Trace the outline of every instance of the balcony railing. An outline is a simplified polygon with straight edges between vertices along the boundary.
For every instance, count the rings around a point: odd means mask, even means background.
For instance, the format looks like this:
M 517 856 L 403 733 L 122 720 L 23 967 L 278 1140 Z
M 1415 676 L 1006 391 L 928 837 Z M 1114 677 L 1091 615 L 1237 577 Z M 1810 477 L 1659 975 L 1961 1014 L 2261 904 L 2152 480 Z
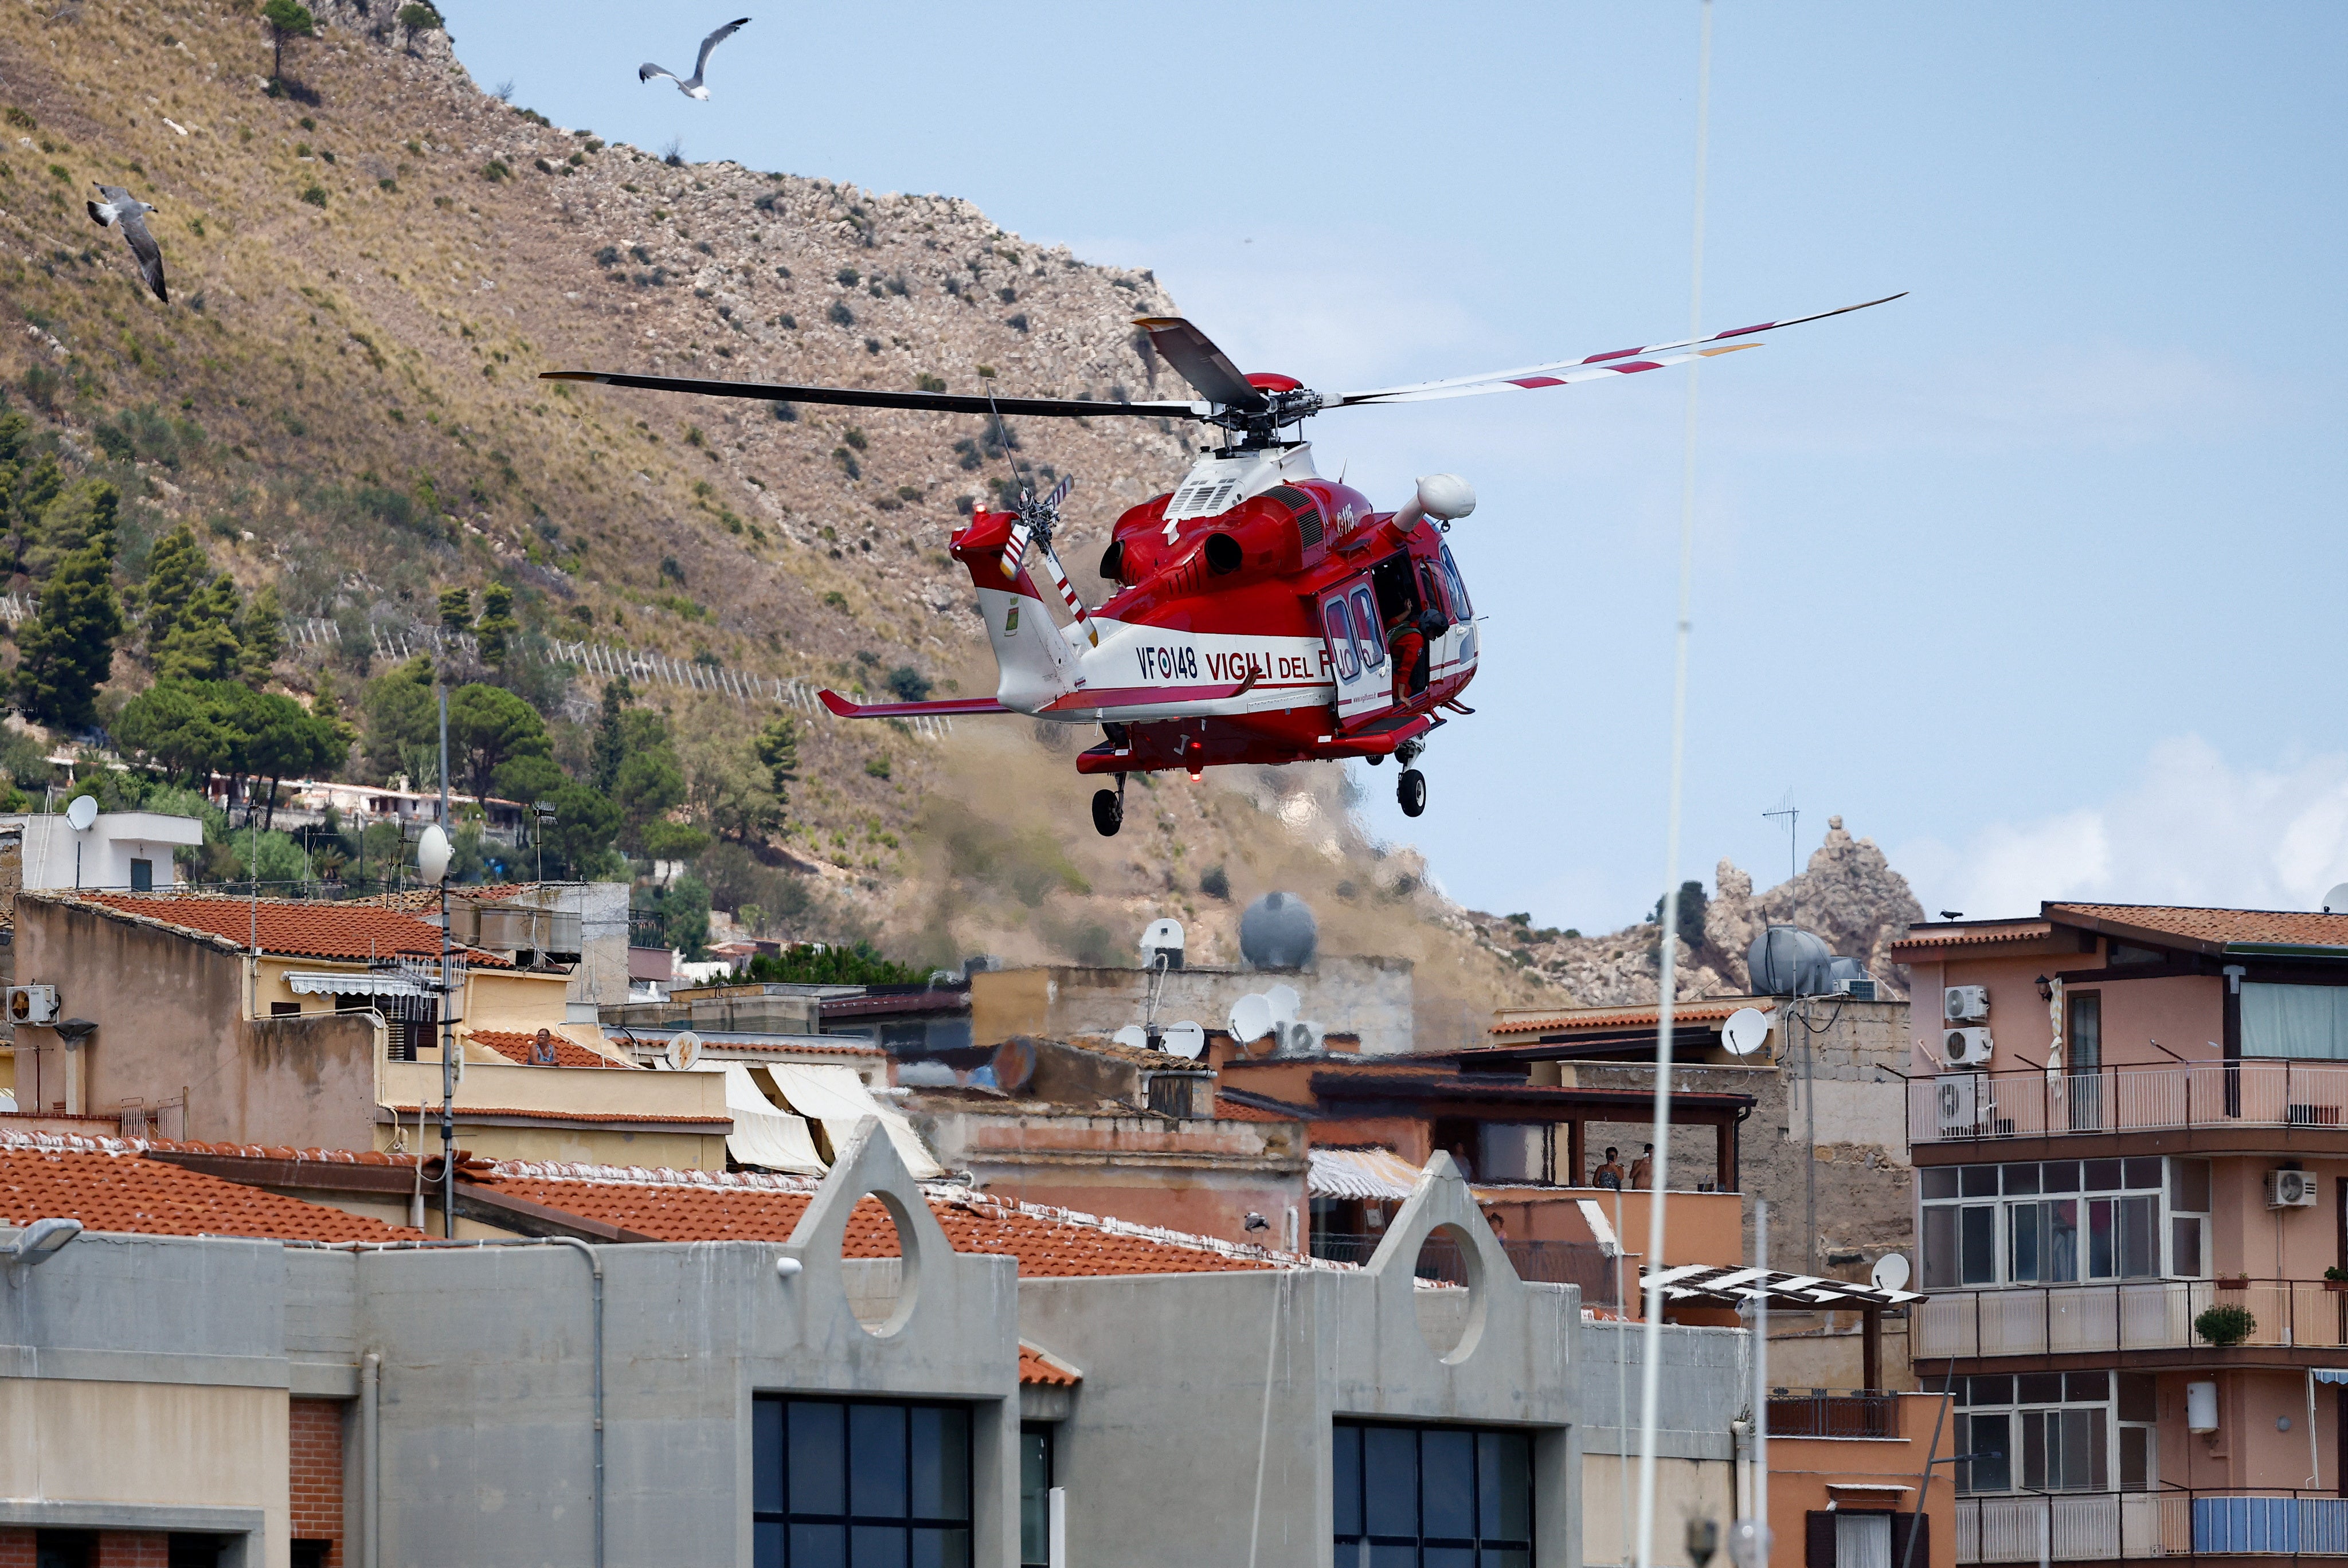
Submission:
M 1912 1144 L 2209 1127 L 2348 1127 L 2348 1063 L 2268 1060 L 2238 1060 L 2162 1066 L 2120 1067 L 2097 1071 L 1946 1073 L 1910 1083 L 1910 1134 Z
M 2149 1491 L 2065 1493 L 1959 1498 L 1956 1502 L 1956 1562 L 1961 1564 L 2088 1561 L 2199 1555 L 2348 1556 L 2348 1497 L 2282 1490 L 2216 1491 L 2168 1488 Z
M 1767 1434 L 1773 1438 L 1881 1439 L 1896 1437 L 1898 1395 L 1880 1391 L 1781 1389 L 1775 1389 L 1767 1401 Z
M 1932 1293 L 1911 1307 L 1915 1357 L 1925 1359 L 2184 1348 L 2207 1346 L 2193 1329 L 2196 1317 L 2212 1307 L 2237 1306 L 2249 1309 L 2255 1325 L 2241 1345 L 2257 1348 L 2348 1348 L 2348 1289 L 2332 1289 L 2322 1281 L 2256 1279 L 2252 1280 L 2178 1280 Z
M 1596 1244 L 1567 1241 L 1503 1241 L 1503 1249 L 1520 1278 L 1528 1282 L 1578 1285 L 1584 1307 L 1617 1306 L 1614 1261 Z M 1311 1256 L 1366 1265 L 1384 1238 L 1378 1235 L 1314 1232 L 1308 1242 Z M 1424 1242 L 1416 1271 L 1418 1276 L 1447 1284 L 1465 1284 L 1468 1276 L 1456 1243 L 1439 1235 Z

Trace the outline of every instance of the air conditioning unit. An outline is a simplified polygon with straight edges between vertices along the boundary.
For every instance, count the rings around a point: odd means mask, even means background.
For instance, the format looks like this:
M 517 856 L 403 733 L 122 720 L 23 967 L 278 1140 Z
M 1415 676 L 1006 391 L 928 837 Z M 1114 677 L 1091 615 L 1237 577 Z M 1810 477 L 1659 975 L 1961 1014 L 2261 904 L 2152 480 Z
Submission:
M 1944 1034 L 1943 1048 L 1944 1060 L 1950 1068 L 1972 1068 L 1986 1066 L 1992 1059 L 1993 1044 L 1991 1031 L 1981 1027 L 1948 1030 Z
M 11 985 L 7 989 L 7 1004 L 9 1020 L 12 1024 L 46 1025 L 56 1021 L 59 1010 L 58 997 L 56 986 L 45 984 Z
M 1955 986 L 1943 989 L 1943 1013 L 1945 1021 L 1952 1023 L 1970 1023 L 1988 1019 L 1990 1008 L 1988 988 L 1982 986 Z
M 1989 1090 L 1991 1081 L 1968 1077 L 1941 1080 L 1933 1084 L 1937 1128 L 1941 1139 L 1979 1137 L 1982 1122 L 1993 1108 Z
M 1872 1001 L 1879 999 L 1878 983 L 1872 977 L 1865 978 L 1845 978 L 1836 980 L 1834 990 L 1853 999 Z
M 2316 1206 L 2318 1200 L 2317 1179 L 2306 1171 L 2277 1169 L 2269 1173 L 2267 1182 L 2267 1207 L 2276 1209 Z

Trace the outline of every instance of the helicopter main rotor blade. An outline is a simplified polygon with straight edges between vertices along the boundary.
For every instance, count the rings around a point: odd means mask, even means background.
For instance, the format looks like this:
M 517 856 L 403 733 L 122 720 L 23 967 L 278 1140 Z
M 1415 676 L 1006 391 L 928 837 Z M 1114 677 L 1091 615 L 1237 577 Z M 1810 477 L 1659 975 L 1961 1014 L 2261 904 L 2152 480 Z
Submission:
M 1757 323 L 1701 337 L 1594 354 L 1577 359 L 1344 395 L 1327 405 L 1335 407 L 1426 401 L 1509 391 L 1535 390 L 1608 376 L 1638 373 L 1760 344 L 1737 341 L 1763 332 L 1841 315 L 1904 297 L 1904 292 L 1805 316 Z
M 1159 355 L 1197 391 L 1210 402 L 1252 413 L 1269 406 L 1262 390 L 1253 386 L 1213 342 L 1183 317 L 1137 319 L 1136 324 L 1144 328 Z
M 1205 418 L 1211 411 L 1206 405 L 1189 402 L 1128 403 L 1102 400 L 973 395 L 871 389 L 777 384 L 586 371 L 541 372 L 540 379 L 597 384 L 619 387 L 684 393 L 695 395 L 942 413 L 1076 418 L 1104 416 Z

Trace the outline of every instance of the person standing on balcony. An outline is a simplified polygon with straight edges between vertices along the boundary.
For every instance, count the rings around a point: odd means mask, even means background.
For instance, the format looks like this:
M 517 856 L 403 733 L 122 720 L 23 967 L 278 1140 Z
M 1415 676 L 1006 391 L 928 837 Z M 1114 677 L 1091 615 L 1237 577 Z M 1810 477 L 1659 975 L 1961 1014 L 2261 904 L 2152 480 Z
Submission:
M 1619 1150 L 1612 1145 L 1604 1150 L 1604 1160 L 1593 1173 L 1591 1186 L 1621 1192 L 1624 1184 L 1624 1172 L 1619 1162 Z
M 1644 1144 L 1644 1153 L 1631 1164 L 1629 1175 L 1629 1186 L 1634 1190 L 1645 1190 L 1649 1187 L 1652 1174 L 1653 1146 L 1652 1143 Z

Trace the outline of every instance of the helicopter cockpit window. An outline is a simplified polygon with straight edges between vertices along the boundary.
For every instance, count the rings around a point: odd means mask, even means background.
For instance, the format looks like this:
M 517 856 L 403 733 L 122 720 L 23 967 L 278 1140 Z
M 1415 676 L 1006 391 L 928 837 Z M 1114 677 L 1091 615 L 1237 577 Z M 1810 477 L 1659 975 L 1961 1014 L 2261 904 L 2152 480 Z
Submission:
M 1464 579 L 1448 548 L 1446 544 L 1442 548 L 1442 564 L 1457 620 L 1471 620 L 1473 617 L 1472 608 L 1464 586 Z
M 1386 654 L 1378 635 L 1378 622 L 1375 617 L 1369 588 L 1362 587 L 1353 589 L 1351 600 L 1361 665 L 1365 670 L 1375 671 L 1383 666 Z
M 1344 600 L 1331 600 L 1326 608 L 1327 640 L 1337 661 L 1339 679 L 1351 682 L 1358 671 Z

